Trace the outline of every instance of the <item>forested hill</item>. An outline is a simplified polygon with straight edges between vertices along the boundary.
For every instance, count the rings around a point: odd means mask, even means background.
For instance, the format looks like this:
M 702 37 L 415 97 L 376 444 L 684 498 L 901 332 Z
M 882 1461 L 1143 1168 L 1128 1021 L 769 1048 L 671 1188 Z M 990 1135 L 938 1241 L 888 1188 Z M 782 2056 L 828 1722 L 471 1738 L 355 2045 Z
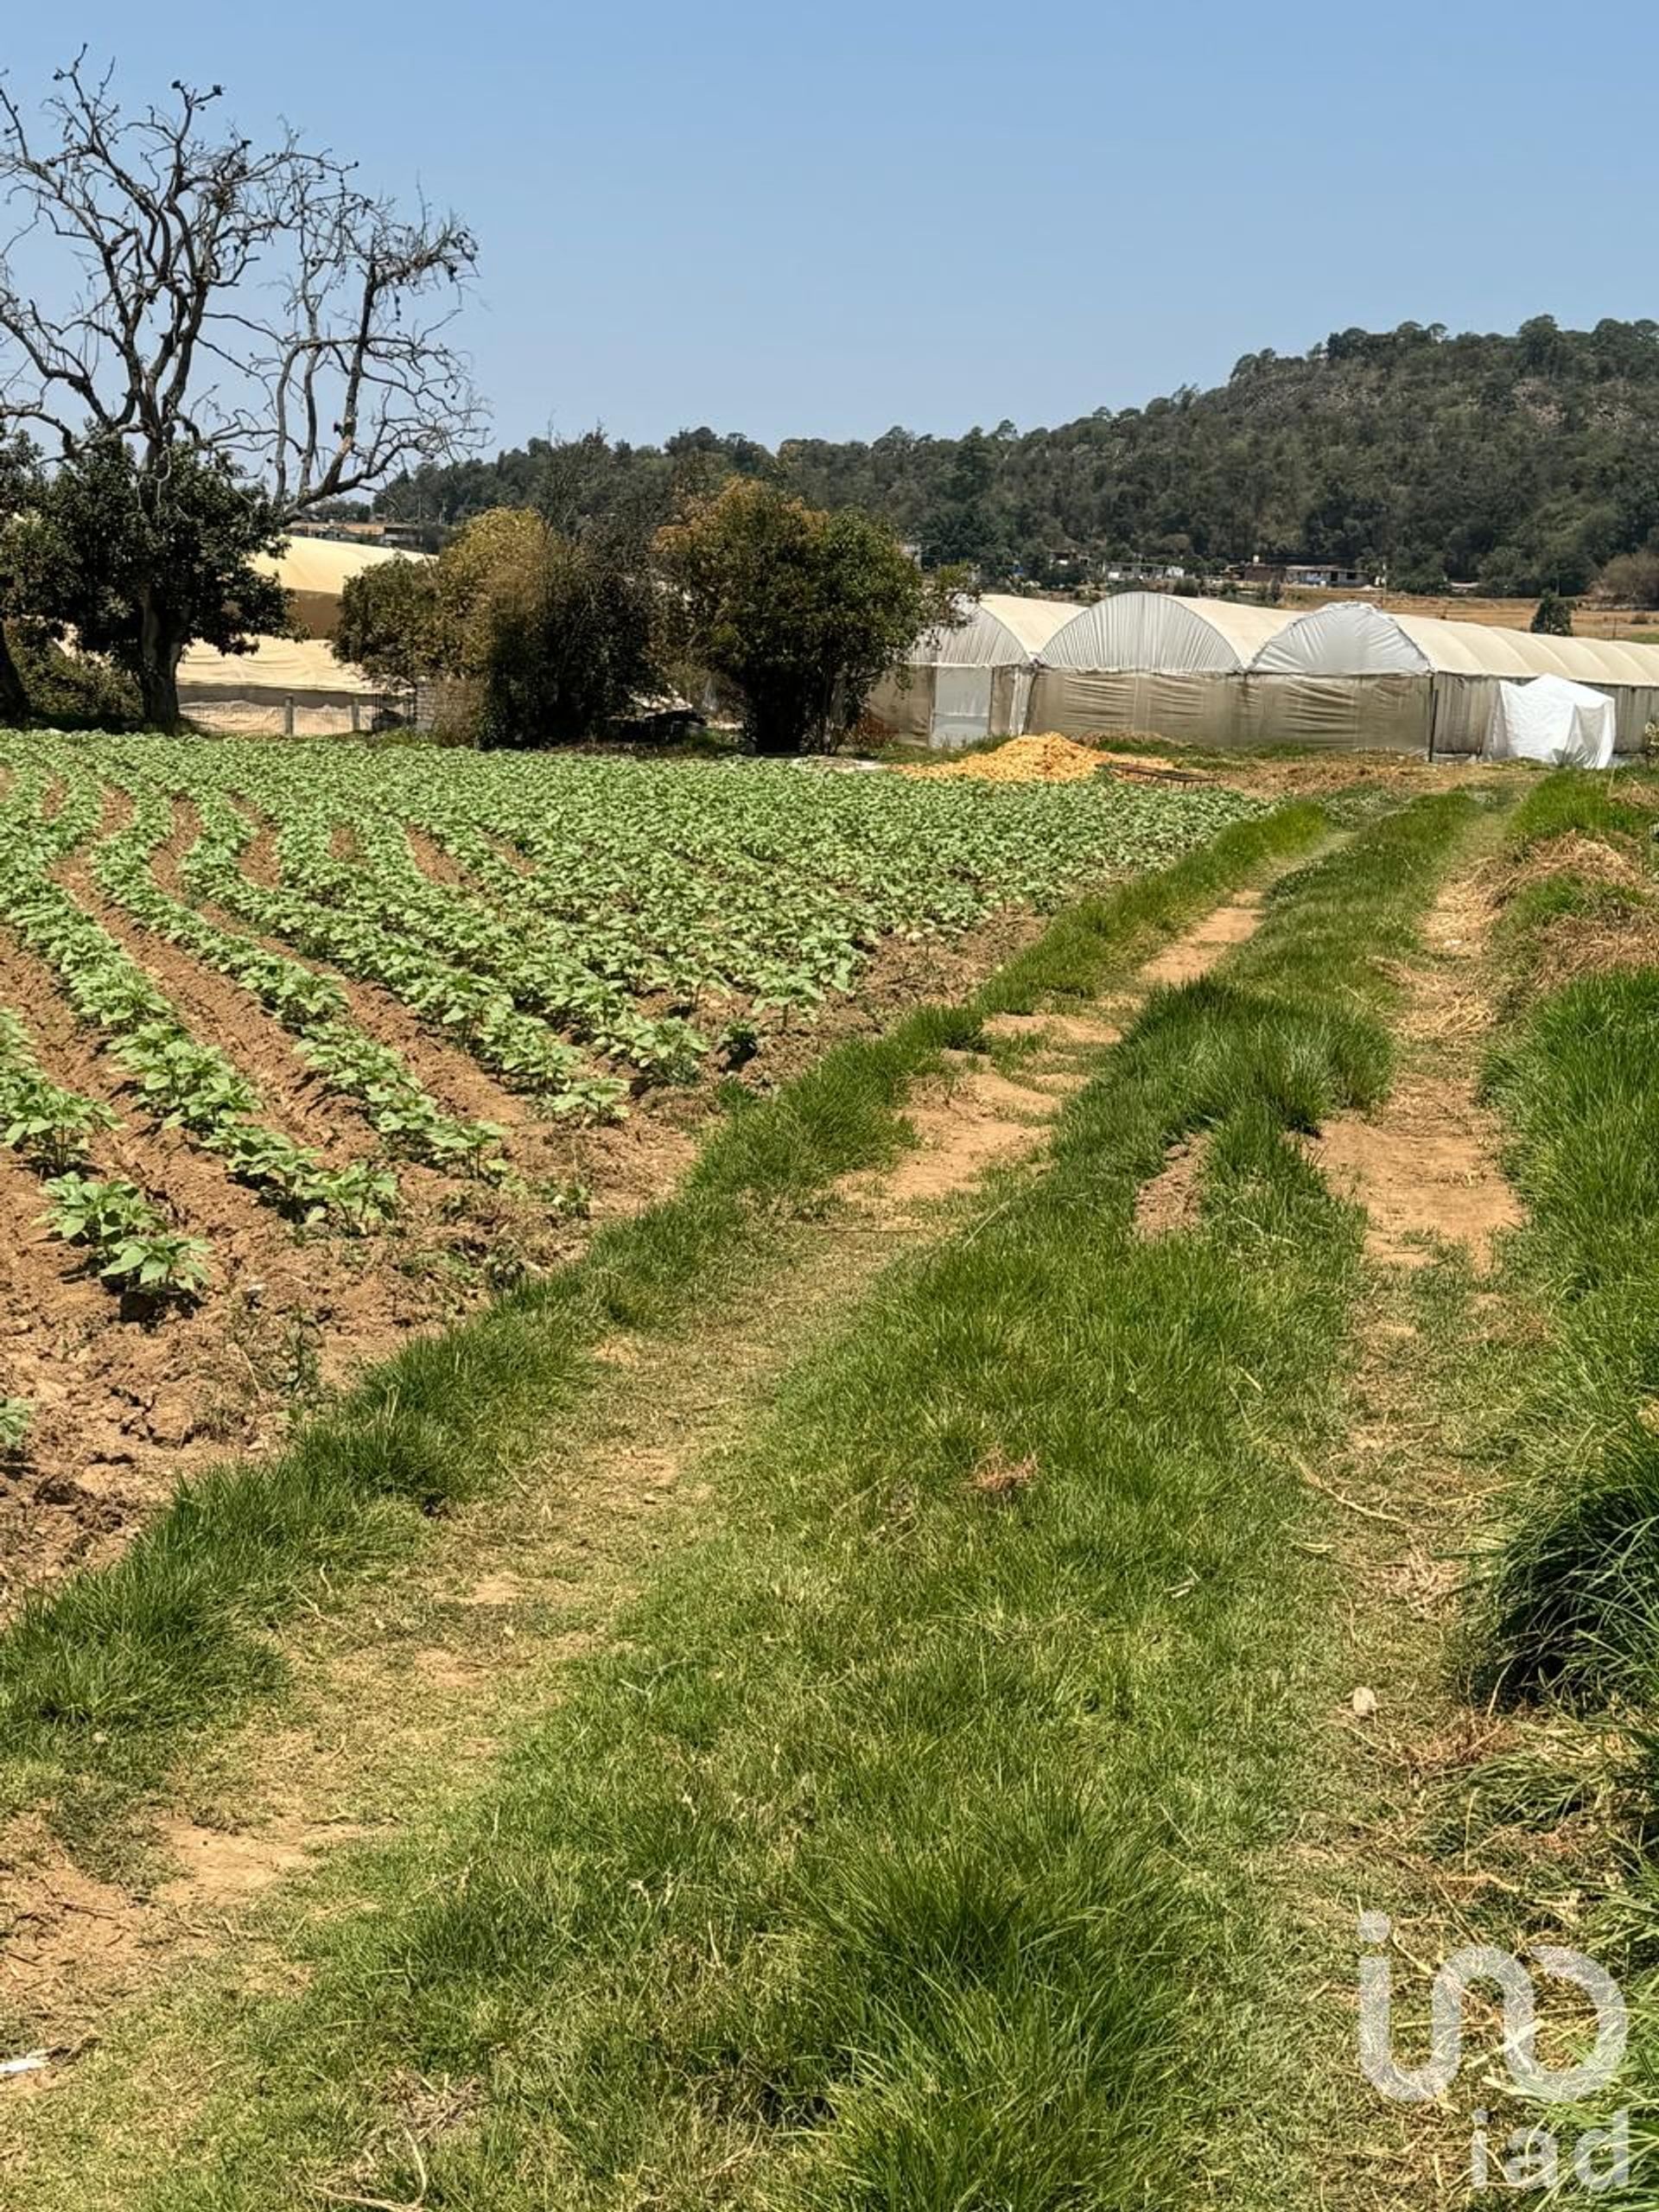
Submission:
M 738 472 L 779 474 L 815 505 L 858 504 L 887 518 L 932 561 L 974 560 L 989 582 L 1017 574 L 1058 583 L 1106 556 L 1141 554 L 1211 566 L 1260 555 L 1303 555 L 1385 565 L 1399 587 L 1431 589 L 1449 578 L 1502 593 L 1585 589 L 1609 560 L 1648 550 L 1659 568 L 1659 323 L 1602 321 L 1591 332 L 1569 331 L 1541 316 L 1510 335 L 1449 335 L 1439 326 L 1336 333 L 1303 357 L 1247 354 L 1217 390 L 1185 389 L 1138 409 L 1103 410 L 1055 429 L 1018 431 L 1012 423 L 946 439 L 894 429 L 871 443 L 791 439 L 774 454 L 746 437 L 691 430 L 656 448 L 610 442 L 601 433 L 425 473 L 382 493 L 378 513 L 451 524 L 493 504 L 538 504 L 563 525 L 645 531 L 668 515 L 677 495 Z

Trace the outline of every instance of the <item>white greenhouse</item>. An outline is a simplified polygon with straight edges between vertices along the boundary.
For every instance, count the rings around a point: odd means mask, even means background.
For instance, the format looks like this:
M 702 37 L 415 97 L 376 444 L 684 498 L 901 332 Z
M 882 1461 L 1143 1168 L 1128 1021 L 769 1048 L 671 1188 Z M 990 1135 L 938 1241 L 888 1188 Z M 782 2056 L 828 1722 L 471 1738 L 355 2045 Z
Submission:
M 1255 658 L 1253 671 L 1279 686 L 1274 716 L 1276 734 L 1288 740 L 1426 753 L 1431 756 L 1478 754 L 1484 745 L 1500 684 L 1552 675 L 1600 691 L 1613 701 L 1618 753 L 1639 752 L 1648 724 L 1659 717 L 1659 647 L 1610 640 L 1536 635 L 1528 631 L 1395 613 L 1361 602 L 1335 602 L 1287 626 Z
M 1649 725 L 1659 721 L 1659 645 L 1533 634 L 1529 631 L 1394 613 L 1367 601 L 1340 601 L 1308 612 L 1133 591 L 1089 606 L 996 595 L 981 601 L 964 626 L 923 638 L 910 658 L 908 686 L 896 675 L 885 679 L 870 702 L 873 715 L 890 727 L 946 746 L 1038 730 L 1075 735 L 1128 731 L 1222 747 L 1282 742 L 1445 756 L 1475 756 L 1485 744 L 1502 689 L 1548 676 L 1596 690 L 1611 702 L 1617 752 L 1624 757 L 1641 750 Z
M 1294 618 L 1288 613 L 1243 602 L 1176 597 L 1165 594 L 1131 591 L 1077 608 L 1043 649 L 1033 689 L 1030 728 L 1072 734 L 1103 730 L 1156 732 L 1169 738 L 1214 744 L 1240 742 L 1245 675 L 1257 652 Z

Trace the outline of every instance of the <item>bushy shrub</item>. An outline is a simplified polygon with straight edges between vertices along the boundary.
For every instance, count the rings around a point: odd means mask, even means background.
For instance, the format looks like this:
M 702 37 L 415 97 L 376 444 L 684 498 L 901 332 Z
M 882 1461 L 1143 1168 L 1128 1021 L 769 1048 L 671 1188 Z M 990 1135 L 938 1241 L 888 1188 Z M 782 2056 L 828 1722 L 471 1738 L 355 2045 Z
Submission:
M 497 509 L 480 516 L 461 531 L 434 563 L 387 563 L 353 580 L 346 592 L 335 652 L 379 677 L 410 686 L 422 678 L 436 678 L 451 733 L 487 746 L 529 747 L 572 741 L 598 734 L 652 684 L 651 586 L 641 561 L 627 561 L 601 542 L 563 537 L 529 509 Z

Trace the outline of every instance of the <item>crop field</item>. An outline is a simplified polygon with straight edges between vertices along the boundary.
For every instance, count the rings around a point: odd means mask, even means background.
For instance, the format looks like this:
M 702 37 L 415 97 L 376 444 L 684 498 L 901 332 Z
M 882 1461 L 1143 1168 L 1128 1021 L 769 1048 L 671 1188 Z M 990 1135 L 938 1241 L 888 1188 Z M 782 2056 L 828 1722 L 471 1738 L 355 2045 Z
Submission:
M 764 1089 L 781 1039 L 796 1058 L 825 1009 L 855 1000 L 895 947 L 956 939 L 1001 912 L 1050 908 L 1071 891 L 1164 863 L 1255 809 L 1230 790 L 1152 791 L 1111 782 L 1011 790 L 772 766 L 531 760 L 418 749 L 79 738 L 0 735 L 0 1219 L 14 1262 L 0 1338 L 0 1416 L 34 1479 L 10 1486 L 10 1592 L 113 1547 L 192 1462 L 270 1440 L 291 1406 L 399 1339 L 569 1255 L 593 1216 L 632 1211 L 672 1181 L 721 1077 Z

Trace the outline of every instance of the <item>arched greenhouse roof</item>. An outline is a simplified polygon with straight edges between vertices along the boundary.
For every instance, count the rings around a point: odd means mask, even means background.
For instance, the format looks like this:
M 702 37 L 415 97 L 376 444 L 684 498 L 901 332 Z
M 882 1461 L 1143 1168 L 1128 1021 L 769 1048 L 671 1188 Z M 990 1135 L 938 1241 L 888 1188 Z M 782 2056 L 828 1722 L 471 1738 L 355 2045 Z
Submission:
M 1335 602 L 1289 621 L 1259 650 L 1252 664 L 1255 672 L 1338 677 L 1401 673 L 1491 677 L 1513 680 L 1548 674 L 1596 687 L 1659 686 L 1659 647 L 1618 640 L 1551 637 L 1500 626 L 1395 613 L 1363 602 Z
M 1163 674 L 1228 674 L 1243 671 L 1261 648 L 1294 618 L 1282 610 L 1221 600 L 1179 598 L 1162 593 L 1132 592 L 1117 594 L 1073 612 L 1072 618 L 1052 637 L 1040 653 L 1045 665 L 1053 668 L 1104 672 L 1128 671 Z
M 910 664 L 965 667 L 1029 666 L 1057 631 L 1079 612 L 1077 603 L 995 594 L 958 603 L 967 618 L 959 626 L 925 632 L 908 655 Z
M 425 564 L 429 556 L 355 542 L 295 537 L 289 540 L 283 553 L 254 555 L 251 566 L 279 582 L 286 589 L 301 594 L 340 598 L 347 582 L 365 569 L 397 560 L 412 560 Z

